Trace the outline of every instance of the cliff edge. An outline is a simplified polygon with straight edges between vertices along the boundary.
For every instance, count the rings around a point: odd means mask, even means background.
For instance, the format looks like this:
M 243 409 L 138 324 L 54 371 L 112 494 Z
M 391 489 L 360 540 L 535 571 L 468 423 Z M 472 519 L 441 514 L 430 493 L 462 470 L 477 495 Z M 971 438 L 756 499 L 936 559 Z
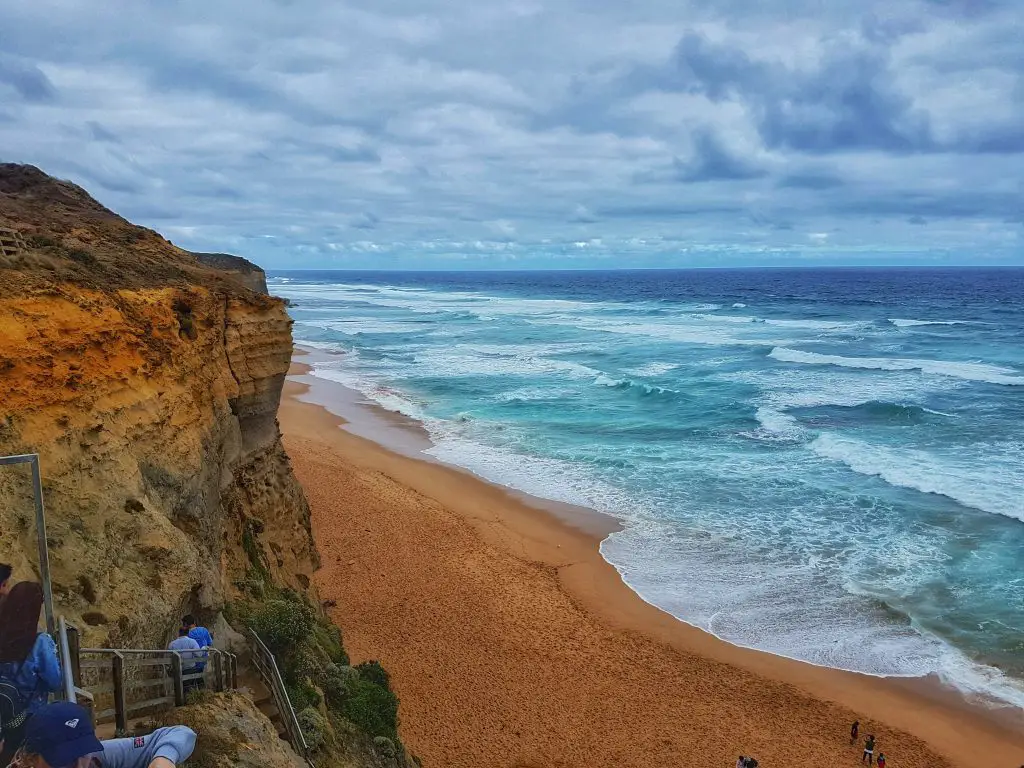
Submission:
M 84 628 L 86 645 L 111 647 L 161 645 L 182 614 L 194 611 L 212 624 L 254 560 L 264 563 L 276 582 L 307 593 L 318 558 L 310 531 L 308 506 L 281 445 L 276 413 L 291 353 L 290 322 L 282 301 L 259 291 L 263 271 L 238 261 L 218 264 L 176 247 L 154 231 L 137 227 L 103 207 L 80 188 L 25 165 L 0 164 L 0 229 L 5 243 L 0 254 L 0 454 L 40 453 L 56 610 Z M 36 545 L 29 479 L 20 468 L 0 471 L 0 549 L 24 579 L 35 571 Z

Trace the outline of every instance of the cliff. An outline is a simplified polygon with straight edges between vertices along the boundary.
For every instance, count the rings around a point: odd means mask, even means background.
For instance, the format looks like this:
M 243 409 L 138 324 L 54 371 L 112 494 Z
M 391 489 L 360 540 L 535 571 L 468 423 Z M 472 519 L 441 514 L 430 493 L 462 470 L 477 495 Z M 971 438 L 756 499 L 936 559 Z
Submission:
M 212 622 L 256 559 L 265 565 L 275 582 L 306 592 L 318 560 L 309 527 L 309 509 L 281 445 L 275 414 L 291 353 L 290 321 L 281 301 L 254 290 L 263 272 L 232 261 L 228 273 L 110 212 L 75 185 L 53 179 L 32 166 L 0 164 L 0 228 L 10 229 L 17 246 L 0 251 L 0 454 L 40 453 L 56 610 L 84 627 L 87 645 L 132 646 L 162 643 L 180 615 L 192 610 Z M 35 535 L 28 474 L 17 467 L 0 470 L 0 559 L 11 560 L 21 578 L 30 578 L 35 568 Z
M 217 253 L 203 253 L 197 252 L 193 254 L 200 263 L 229 275 L 245 287 L 252 291 L 264 294 L 268 293 L 265 272 L 256 265 L 241 257 L 229 254 Z

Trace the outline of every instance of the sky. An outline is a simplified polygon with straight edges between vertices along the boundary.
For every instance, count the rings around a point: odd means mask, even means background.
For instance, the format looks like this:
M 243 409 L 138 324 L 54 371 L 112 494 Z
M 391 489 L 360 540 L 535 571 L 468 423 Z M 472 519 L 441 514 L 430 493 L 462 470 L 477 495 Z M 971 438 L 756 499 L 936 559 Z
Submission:
M 566 268 L 918 263 L 1024 264 L 1024 3 L 1019 0 L 521 0 L 379 0 L 358 4 L 340 0 L 0 0 L 0 161 L 27 162 L 82 185 L 108 207 L 190 249 L 237 253 L 269 268 Z

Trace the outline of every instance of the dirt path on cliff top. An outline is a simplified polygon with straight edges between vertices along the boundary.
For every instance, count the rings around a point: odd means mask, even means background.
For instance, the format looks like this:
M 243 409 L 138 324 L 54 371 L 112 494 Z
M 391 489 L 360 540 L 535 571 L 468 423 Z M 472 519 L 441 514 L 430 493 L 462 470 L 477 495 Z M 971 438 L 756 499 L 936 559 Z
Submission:
M 817 669 L 761 654 L 767 664 L 781 665 L 773 680 L 720 659 L 732 653 L 749 654 L 669 619 L 669 631 L 650 616 L 666 617 L 637 598 L 596 554 L 595 540 L 515 501 L 501 490 L 447 468 L 400 457 L 338 429 L 336 418 L 319 408 L 286 397 L 281 411 L 286 447 L 311 503 L 315 536 L 324 563 L 316 578 L 323 597 L 338 601 L 334 613 L 354 662 L 378 657 L 390 671 L 401 702 L 402 735 L 428 768 L 643 768 L 687 766 L 734 766 L 738 754 L 755 755 L 763 766 L 858 766 L 861 750 L 849 745 L 849 725 L 857 717 L 864 733 L 875 733 L 891 768 L 919 768 L 952 765 L 916 737 L 870 718 L 880 711 L 901 712 L 904 719 L 964 754 L 986 755 L 985 766 L 1021 764 L 1013 744 L 993 740 L 977 729 L 949 735 L 951 717 L 893 693 L 888 706 L 856 711 L 808 694 L 806 686 L 785 683 L 787 664 L 834 676 L 845 687 L 846 673 Z M 852 692 L 866 703 L 884 698 L 886 688 Z M 881 683 L 849 675 L 849 685 Z M 726 649 L 703 652 L 702 639 Z M 635 603 L 617 610 L 619 600 Z

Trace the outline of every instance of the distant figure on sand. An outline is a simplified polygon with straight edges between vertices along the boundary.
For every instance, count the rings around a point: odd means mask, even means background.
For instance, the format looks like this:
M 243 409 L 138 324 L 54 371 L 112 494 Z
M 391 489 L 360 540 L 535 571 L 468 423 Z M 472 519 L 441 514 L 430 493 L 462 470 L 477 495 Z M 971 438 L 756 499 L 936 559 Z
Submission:
M 879 752 L 878 757 L 876 761 L 876 765 L 880 768 L 885 768 L 886 764 L 886 759 L 884 753 Z
M 739 756 L 736 764 L 736 768 L 745 768 L 746 759 L 743 755 Z
M 874 735 L 869 734 L 866 740 L 862 759 L 862 763 L 866 761 L 870 766 L 872 763 L 875 744 L 875 739 Z
M 851 736 L 850 743 L 851 745 L 855 744 L 859 734 L 859 721 L 854 721 L 851 727 L 850 736 Z

